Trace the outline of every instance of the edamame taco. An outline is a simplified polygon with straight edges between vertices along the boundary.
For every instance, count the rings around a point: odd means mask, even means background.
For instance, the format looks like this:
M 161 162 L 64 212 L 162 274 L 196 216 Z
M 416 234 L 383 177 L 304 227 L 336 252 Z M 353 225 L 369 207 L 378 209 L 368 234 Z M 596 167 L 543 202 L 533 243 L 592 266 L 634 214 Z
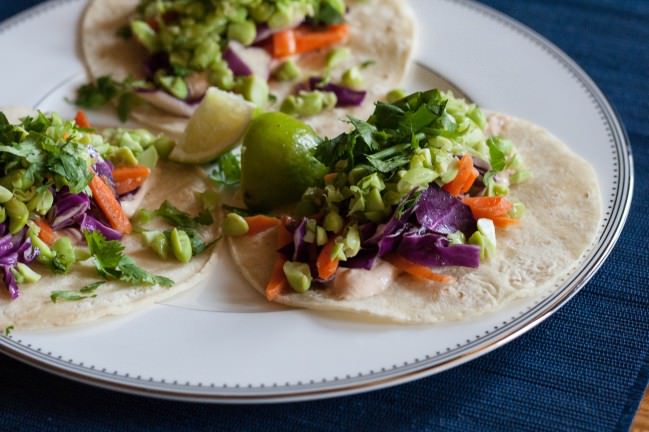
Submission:
M 320 170 L 321 179 L 305 191 L 294 207 L 287 207 L 278 194 L 275 203 L 258 197 L 255 181 L 245 180 L 251 167 L 258 169 L 254 155 L 264 145 L 253 138 L 263 133 L 264 118 L 255 119 L 242 149 L 242 192 L 253 212 L 248 216 L 240 210 L 227 214 L 224 225 L 236 263 L 252 286 L 272 301 L 298 307 L 349 312 L 407 323 L 430 323 L 471 317 L 499 308 L 513 299 L 547 292 L 587 252 L 596 236 L 601 210 L 597 178 L 592 167 L 549 132 L 522 119 L 494 113 L 485 116 L 478 107 L 437 91 L 415 93 L 393 104 L 379 103 L 368 121 L 354 120 L 354 130 L 330 140 L 314 139 L 308 159 Z M 255 215 L 256 211 L 273 209 L 276 217 Z M 277 176 L 288 175 L 289 169 L 274 167 Z M 269 184 L 270 173 L 264 173 Z
M 168 139 L 142 130 L 110 129 L 100 134 L 91 129 L 84 115 L 79 113 L 75 122 L 62 120 L 58 115 L 8 109 L 0 117 L 0 285 L 0 328 L 41 328 L 79 323 L 110 315 L 122 314 L 165 299 L 193 286 L 200 277 L 212 254 L 210 246 L 217 236 L 219 228 L 213 216 L 213 198 L 208 185 L 194 168 L 188 168 L 162 161 L 172 145 Z
M 342 120 L 349 114 L 362 119 L 370 114 L 374 103 L 399 85 L 405 73 L 414 40 L 414 21 L 406 2 L 398 0 L 287 0 L 218 0 L 94 0 L 88 6 L 81 28 L 83 56 L 94 84 L 82 88 L 78 102 L 83 106 L 93 107 L 114 99 L 123 118 L 130 112 L 138 121 L 174 136 L 180 136 L 190 116 L 209 86 L 238 93 L 261 108 L 284 111 L 302 117 L 323 135 L 333 136 L 349 127 Z

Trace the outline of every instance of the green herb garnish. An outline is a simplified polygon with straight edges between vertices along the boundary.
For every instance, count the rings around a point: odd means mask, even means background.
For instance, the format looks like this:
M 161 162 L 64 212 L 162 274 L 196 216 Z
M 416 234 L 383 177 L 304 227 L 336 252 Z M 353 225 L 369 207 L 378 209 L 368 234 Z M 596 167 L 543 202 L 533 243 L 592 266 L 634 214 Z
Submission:
M 77 96 L 74 102 L 77 106 L 89 109 L 95 109 L 100 108 L 112 102 L 116 102 L 116 109 L 119 119 L 124 122 L 128 119 L 133 109 L 141 103 L 141 100 L 134 91 L 138 88 L 143 88 L 149 86 L 146 82 L 139 80 L 128 78 L 121 82 L 116 81 L 109 76 L 102 76 L 97 79 L 95 83 L 86 84 L 80 87 L 77 92 Z
M 220 156 L 214 163 L 211 171 L 209 175 L 210 179 L 219 186 L 230 187 L 235 187 L 239 185 L 241 176 L 241 166 L 240 155 L 232 152 L 228 152 Z
M 79 301 L 88 298 L 93 298 L 97 296 L 94 293 L 98 287 L 105 283 L 105 281 L 99 281 L 97 282 L 91 283 L 85 286 L 78 291 L 66 290 L 61 290 L 53 291 L 50 296 L 51 300 L 55 303 L 59 301 Z
M 96 269 L 100 275 L 108 279 L 114 279 L 133 284 L 142 284 L 153 285 L 158 284 L 164 287 L 171 287 L 175 282 L 166 277 L 153 275 L 138 267 L 134 260 L 127 256 L 123 255 L 124 246 L 118 241 L 108 240 L 101 234 L 97 231 L 86 231 L 84 233 L 89 249 L 95 260 Z

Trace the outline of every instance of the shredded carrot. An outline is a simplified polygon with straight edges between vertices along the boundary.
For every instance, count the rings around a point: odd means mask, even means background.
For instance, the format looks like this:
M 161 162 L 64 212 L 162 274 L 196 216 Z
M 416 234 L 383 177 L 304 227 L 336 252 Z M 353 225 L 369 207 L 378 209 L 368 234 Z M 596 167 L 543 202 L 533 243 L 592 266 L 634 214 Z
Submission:
M 327 174 L 324 176 L 324 180 L 325 184 L 332 184 L 335 180 L 337 176 L 337 173 L 335 172 Z
M 38 236 L 43 241 L 48 245 L 54 244 L 57 239 L 57 237 L 54 231 L 48 223 L 43 218 L 39 218 L 34 221 L 40 229 Z
M 348 24 L 338 24 L 328 26 L 325 30 L 313 30 L 302 27 L 296 31 L 296 53 L 304 53 L 331 46 L 340 43 L 347 37 L 349 30 Z
M 331 258 L 332 251 L 335 245 L 335 236 L 323 247 L 317 259 L 316 265 L 319 277 L 324 280 L 328 280 L 336 273 L 339 264 L 339 260 Z
M 433 272 L 427 267 L 413 263 L 410 261 L 400 256 L 392 254 L 382 258 L 389 262 L 398 269 L 411 275 L 424 279 L 442 283 L 450 283 L 454 281 L 453 277 Z
M 91 124 L 85 112 L 83 111 L 78 111 L 75 117 L 75 121 L 78 127 L 88 129 L 86 128 L 91 128 Z
M 472 166 L 466 181 L 463 186 L 461 192 L 463 194 L 468 193 L 475 181 L 479 176 L 479 171 L 473 166 Z
M 297 48 L 296 37 L 295 33 L 291 28 L 286 30 L 280 31 L 273 34 L 272 39 L 272 53 L 273 57 L 278 58 L 285 57 L 293 55 L 297 53 Z
M 254 235 L 280 225 L 281 225 L 281 220 L 275 217 L 268 216 L 264 215 L 257 215 L 244 218 L 248 224 L 249 229 L 247 235 Z
M 114 182 L 120 182 L 125 180 L 141 178 L 145 178 L 149 176 L 151 172 L 150 168 L 143 165 L 137 165 L 133 166 L 123 166 L 117 167 L 113 170 L 112 175 Z
M 472 158 L 469 154 L 465 154 L 459 161 L 458 173 L 454 179 L 442 187 L 443 189 L 453 196 L 458 196 L 467 192 L 471 187 L 479 174 L 474 167 Z
M 282 248 L 293 242 L 293 234 L 285 227 L 286 226 L 282 224 L 278 226 L 278 242 L 277 244 L 278 248 Z
M 138 178 L 133 178 L 120 181 L 115 183 L 115 192 L 119 195 L 123 195 L 134 191 L 137 189 L 146 181 L 146 177 L 136 177 Z
M 512 203 L 505 197 L 499 196 L 484 196 L 482 197 L 466 197 L 462 200 L 464 204 L 470 207 L 473 215 L 476 219 L 481 218 L 487 218 L 492 219 L 500 217 L 506 217 L 508 213 L 513 207 Z
M 289 29 L 275 33 L 272 37 L 272 42 L 271 53 L 275 58 L 279 58 L 304 53 L 331 46 L 340 43 L 347 37 L 350 27 L 346 24 L 329 25 L 327 28 L 315 30 L 304 27 L 300 27 L 296 29 Z
M 512 225 L 519 223 L 519 219 L 512 218 L 505 216 L 499 216 L 491 218 L 495 226 L 499 228 L 506 228 Z
M 89 185 L 95 201 L 112 227 L 123 234 L 128 234 L 132 232 L 132 227 L 128 217 L 116 197 L 113 191 L 99 176 L 95 174 L 92 179 Z
M 265 291 L 266 297 L 269 301 L 273 301 L 280 295 L 287 285 L 287 280 L 283 270 L 283 267 L 286 261 L 284 257 L 278 254 L 276 260 L 274 264 L 273 271 L 270 279 L 266 286 Z

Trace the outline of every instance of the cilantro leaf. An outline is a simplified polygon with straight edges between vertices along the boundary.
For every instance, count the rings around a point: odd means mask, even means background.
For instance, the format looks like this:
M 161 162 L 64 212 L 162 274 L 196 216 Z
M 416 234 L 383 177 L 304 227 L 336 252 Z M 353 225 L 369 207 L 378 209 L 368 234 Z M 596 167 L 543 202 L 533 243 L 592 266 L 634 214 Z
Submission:
M 77 105 L 84 108 L 93 109 L 99 108 L 109 103 L 120 93 L 119 84 L 109 76 L 102 76 L 97 79 L 95 83 L 90 83 L 82 86 L 78 89 L 77 96 L 74 102 Z
M 81 287 L 80 292 L 84 294 L 88 294 L 94 292 L 97 288 L 105 283 L 105 281 L 99 281 L 92 283 L 88 284 L 82 288 Z
M 111 77 L 107 75 L 98 78 L 95 83 L 85 84 L 78 89 L 76 98 L 74 104 L 81 107 L 89 109 L 96 109 L 114 102 L 116 105 L 116 111 L 120 120 L 124 122 L 128 119 L 130 114 L 134 108 L 142 102 L 135 92 L 136 89 L 148 86 L 146 82 L 138 80 L 134 80 L 130 77 L 121 82 L 115 80 Z
M 218 185 L 226 187 L 234 187 L 239 186 L 241 174 L 241 168 L 240 155 L 236 154 L 231 151 L 220 156 L 214 163 L 213 168 L 209 176 L 212 181 Z
M 56 290 L 51 292 L 50 298 L 53 303 L 56 303 L 60 301 L 79 301 L 87 298 L 91 298 L 96 297 L 96 294 L 86 295 L 76 291 L 68 290 Z
M 156 212 L 156 215 L 166 220 L 167 222 L 175 227 L 183 229 L 193 229 L 197 228 L 201 225 L 211 225 L 214 221 L 210 211 L 203 210 L 198 216 L 194 217 L 178 209 L 166 200 L 165 200 Z
M 102 234 L 97 231 L 85 231 L 84 233 L 91 255 L 94 255 L 96 268 L 99 274 L 108 279 L 117 279 L 127 283 L 153 285 L 158 284 L 164 287 L 168 287 L 173 285 L 174 281 L 166 277 L 153 275 L 138 267 L 134 260 L 127 256 L 123 255 L 124 246 L 118 241 L 112 240 L 107 240 Z
M 369 150 L 374 151 L 378 150 L 378 145 L 375 141 L 373 135 L 377 130 L 376 126 L 370 124 L 364 121 L 357 119 L 353 117 L 349 116 L 349 121 L 354 127 L 359 136 L 363 139 Z
M 169 287 L 173 286 L 175 282 L 168 278 L 161 276 L 153 275 L 138 267 L 134 260 L 127 256 L 122 256 L 118 265 L 118 269 L 120 273 L 119 278 L 122 281 L 133 284 L 159 285 L 165 287 Z

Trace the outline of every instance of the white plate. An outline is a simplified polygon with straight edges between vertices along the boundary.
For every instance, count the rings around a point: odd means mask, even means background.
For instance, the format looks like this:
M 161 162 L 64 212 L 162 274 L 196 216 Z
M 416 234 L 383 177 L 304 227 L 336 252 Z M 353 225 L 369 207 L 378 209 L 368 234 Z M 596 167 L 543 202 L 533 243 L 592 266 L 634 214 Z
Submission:
M 495 349 L 540 323 L 575 294 L 598 269 L 618 238 L 630 205 L 632 186 L 632 166 L 628 141 L 616 114 L 596 86 L 572 60 L 543 38 L 505 16 L 473 2 L 445 0 L 411 0 L 420 24 L 416 57 L 421 66 L 412 69 L 410 87 L 424 87 L 431 78 L 426 69 L 434 69 L 449 78 L 481 106 L 527 118 L 547 128 L 596 166 L 606 210 L 595 249 L 566 275 L 551 296 L 520 301 L 493 314 L 467 322 L 428 326 L 406 326 L 363 323 L 309 311 L 283 309 L 269 305 L 249 288 L 225 258 L 212 268 L 213 277 L 188 293 L 134 315 L 108 319 L 75 328 L 40 332 L 19 332 L 0 339 L 2 352 L 41 368 L 74 379 L 114 389 L 169 398 L 202 401 L 253 402 L 300 400 L 355 393 L 401 383 L 448 369 Z M 0 28 L 0 52 L 11 52 L 11 62 L 0 69 L 0 105 L 25 105 L 72 115 L 75 109 L 64 101 L 85 78 L 76 47 L 76 26 L 85 2 L 79 0 L 49 2 L 5 22 Z

